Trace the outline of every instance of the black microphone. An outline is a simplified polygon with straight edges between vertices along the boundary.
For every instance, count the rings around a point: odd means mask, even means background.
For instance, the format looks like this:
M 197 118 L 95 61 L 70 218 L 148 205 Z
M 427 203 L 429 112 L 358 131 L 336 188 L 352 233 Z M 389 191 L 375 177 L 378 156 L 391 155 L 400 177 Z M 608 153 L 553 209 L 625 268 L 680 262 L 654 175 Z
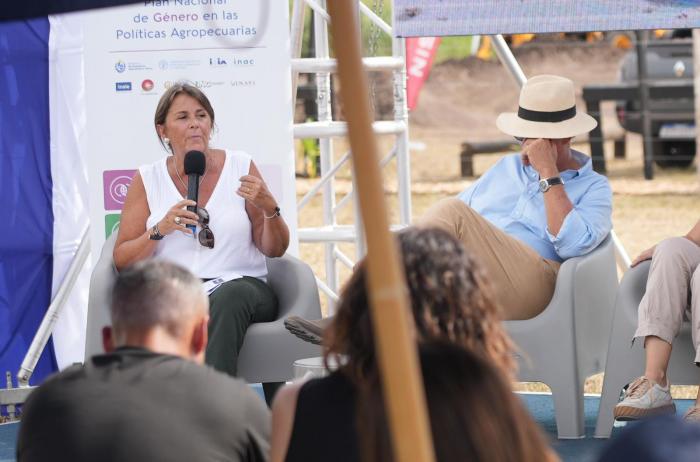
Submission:
M 200 181 L 200 176 L 204 174 L 206 167 L 206 159 L 204 154 L 199 151 L 193 150 L 186 153 L 184 160 L 184 171 L 187 176 L 188 174 L 188 184 L 187 199 L 198 202 L 199 185 Z M 187 206 L 187 210 L 197 213 L 197 205 L 193 206 Z M 188 224 L 186 227 L 191 230 L 194 234 L 197 226 Z

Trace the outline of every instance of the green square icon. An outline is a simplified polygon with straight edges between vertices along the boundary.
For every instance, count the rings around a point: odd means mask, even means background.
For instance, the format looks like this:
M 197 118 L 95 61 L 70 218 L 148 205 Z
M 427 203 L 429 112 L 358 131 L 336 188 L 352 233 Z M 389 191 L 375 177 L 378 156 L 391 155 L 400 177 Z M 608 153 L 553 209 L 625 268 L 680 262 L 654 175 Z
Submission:
M 118 229 L 120 222 L 121 214 L 106 214 L 105 217 L 105 238 L 109 238 L 110 235 Z

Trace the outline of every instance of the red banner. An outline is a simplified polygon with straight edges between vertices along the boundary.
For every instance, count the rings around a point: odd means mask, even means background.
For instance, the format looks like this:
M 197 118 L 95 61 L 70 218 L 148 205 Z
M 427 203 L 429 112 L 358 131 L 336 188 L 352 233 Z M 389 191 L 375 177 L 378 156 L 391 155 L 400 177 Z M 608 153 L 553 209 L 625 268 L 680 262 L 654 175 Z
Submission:
M 419 92 L 428 76 L 435 54 L 440 43 L 440 37 L 414 37 L 406 39 L 407 90 L 408 108 L 412 109 L 416 107 Z

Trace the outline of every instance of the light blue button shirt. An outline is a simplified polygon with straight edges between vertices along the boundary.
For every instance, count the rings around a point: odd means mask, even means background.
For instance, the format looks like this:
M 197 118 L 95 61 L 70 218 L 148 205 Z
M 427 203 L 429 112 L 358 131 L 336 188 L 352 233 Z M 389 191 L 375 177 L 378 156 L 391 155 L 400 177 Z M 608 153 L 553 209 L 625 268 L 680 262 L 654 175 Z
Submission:
M 578 170 L 567 170 L 560 173 L 566 192 L 574 207 L 565 218 L 558 234 L 554 236 L 548 230 L 543 194 L 538 190 L 539 174 L 533 167 L 523 165 L 520 154 L 506 156 L 490 169 L 471 186 L 457 196 L 491 223 L 511 236 L 523 241 L 537 251 L 543 257 L 560 262 L 568 258 L 585 254 L 597 247 L 611 230 L 612 192 L 607 179 L 593 170 L 591 159 L 582 153 L 571 151 L 581 166 Z

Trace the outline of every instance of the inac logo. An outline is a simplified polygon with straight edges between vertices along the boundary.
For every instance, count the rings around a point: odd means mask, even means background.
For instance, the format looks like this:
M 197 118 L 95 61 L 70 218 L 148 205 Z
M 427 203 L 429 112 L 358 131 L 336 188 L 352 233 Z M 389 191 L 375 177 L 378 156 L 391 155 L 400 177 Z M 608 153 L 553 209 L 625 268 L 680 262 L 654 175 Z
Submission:
M 210 66 L 215 67 L 222 67 L 227 66 L 227 61 L 224 59 L 220 57 L 216 57 L 214 58 L 210 58 L 209 61 Z

